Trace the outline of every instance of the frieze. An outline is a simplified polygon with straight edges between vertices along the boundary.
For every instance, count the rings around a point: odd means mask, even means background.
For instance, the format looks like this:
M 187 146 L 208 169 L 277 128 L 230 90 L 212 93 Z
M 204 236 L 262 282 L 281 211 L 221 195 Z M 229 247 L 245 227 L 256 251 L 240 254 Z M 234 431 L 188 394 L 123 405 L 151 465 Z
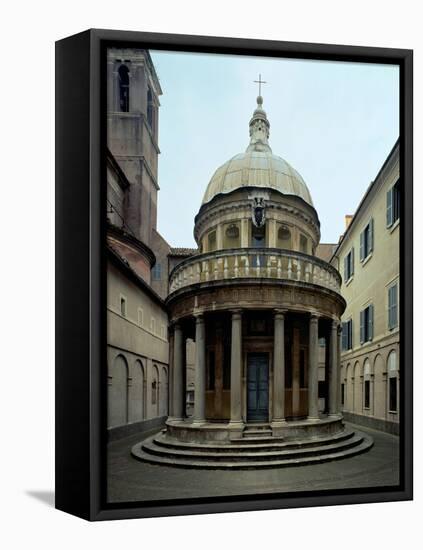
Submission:
M 194 296 L 182 296 L 173 298 L 169 304 L 170 317 L 172 321 L 193 315 L 194 311 L 220 311 L 229 310 L 235 307 L 250 309 L 267 309 L 284 308 L 289 311 L 308 312 L 317 312 L 324 316 L 332 318 L 340 318 L 345 308 L 345 302 L 340 296 L 324 290 L 320 291 L 315 289 L 290 288 L 271 285 L 267 287 L 250 285 L 236 288 L 210 288 L 206 290 L 198 290 Z

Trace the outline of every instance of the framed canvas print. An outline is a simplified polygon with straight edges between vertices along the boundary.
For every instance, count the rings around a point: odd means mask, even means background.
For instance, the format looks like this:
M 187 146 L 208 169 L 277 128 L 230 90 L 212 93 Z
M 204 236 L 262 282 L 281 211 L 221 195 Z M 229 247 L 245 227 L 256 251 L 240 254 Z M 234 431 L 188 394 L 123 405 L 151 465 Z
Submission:
M 62 510 L 92 520 L 402 500 L 412 499 L 412 51 L 404 50 L 97 30 L 91 30 L 59 41 L 56 46 L 56 328 L 56 507 Z

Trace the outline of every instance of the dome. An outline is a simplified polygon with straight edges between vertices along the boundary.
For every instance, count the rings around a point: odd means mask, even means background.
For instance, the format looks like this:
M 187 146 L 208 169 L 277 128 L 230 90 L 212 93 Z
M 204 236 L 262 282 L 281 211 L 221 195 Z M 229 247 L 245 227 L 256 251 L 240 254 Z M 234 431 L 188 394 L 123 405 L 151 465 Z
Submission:
M 205 192 L 202 204 L 206 204 L 217 195 L 229 193 L 243 187 L 257 187 L 273 189 L 283 194 L 297 196 L 313 207 L 312 199 L 306 184 L 300 174 L 287 162 L 282 158 L 273 154 L 268 142 L 270 125 L 265 112 L 262 108 L 262 99 L 260 95 L 257 99 L 257 107 L 250 122 L 250 143 L 245 153 L 236 155 L 217 169 L 210 181 Z

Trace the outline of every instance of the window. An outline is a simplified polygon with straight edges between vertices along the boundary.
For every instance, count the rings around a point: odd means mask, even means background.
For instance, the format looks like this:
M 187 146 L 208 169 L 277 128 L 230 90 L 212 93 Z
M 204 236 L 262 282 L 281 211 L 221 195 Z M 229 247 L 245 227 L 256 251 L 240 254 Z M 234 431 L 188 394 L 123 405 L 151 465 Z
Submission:
M 364 408 L 369 409 L 370 407 L 370 380 L 365 380 L 364 385 Z
M 389 330 L 396 328 L 398 323 L 398 303 L 397 305 L 398 297 L 398 288 L 397 284 L 393 284 L 388 290 L 388 326 Z
M 389 411 L 393 412 L 397 412 L 397 398 L 398 390 L 397 367 L 397 358 L 396 351 L 391 351 L 388 357 L 387 367 L 389 380 Z
M 252 224 L 252 233 L 251 246 L 255 248 L 260 248 L 265 247 L 265 226 L 257 227 L 256 226 Z
M 363 262 L 370 254 L 373 250 L 374 232 L 374 222 L 372 218 L 364 229 L 360 235 L 360 262 Z
M 121 65 L 118 70 L 119 86 L 119 98 L 120 104 L 119 104 L 121 112 L 129 112 L 129 68 L 125 65 Z
M 320 347 L 324 348 L 326 345 L 326 341 L 325 337 L 321 337 L 318 342 Z
M 391 227 L 400 217 L 400 180 L 398 180 L 392 188 L 388 190 L 387 195 L 386 221 L 387 227 Z
M 165 339 L 166 338 L 166 334 L 165 327 L 164 325 L 161 325 L 160 332 L 161 338 Z
M 153 281 L 154 280 L 161 280 L 162 276 L 162 267 L 160 263 L 156 263 L 153 268 L 151 272 Z
M 349 350 L 353 348 L 353 323 L 351 318 L 347 321 L 342 323 L 342 350 L 344 351 Z
M 354 248 L 352 248 L 349 252 L 344 258 L 344 283 L 345 283 L 353 276 L 354 272 Z
M 343 406 L 345 403 L 345 385 L 343 382 L 341 385 L 341 405 Z
M 390 377 L 389 380 L 389 411 L 396 412 L 397 410 L 397 378 L 395 377 Z
M 369 341 L 373 340 L 373 329 L 374 309 L 373 304 L 371 304 L 360 312 L 360 343 L 362 344 Z
M 138 308 L 138 325 L 141 326 L 143 325 L 143 310 L 142 308 Z
M 126 317 L 126 298 L 123 296 L 121 296 L 120 299 L 120 307 L 121 315 L 124 317 Z
M 151 332 L 155 333 L 156 327 L 156 323 L 155 318 L 152 317 L 151 320 Z
M 147 97 L 147 121 L 151 129 L 153 129 L 154 115 L 153 95 L 150 88 L 148 88 Z

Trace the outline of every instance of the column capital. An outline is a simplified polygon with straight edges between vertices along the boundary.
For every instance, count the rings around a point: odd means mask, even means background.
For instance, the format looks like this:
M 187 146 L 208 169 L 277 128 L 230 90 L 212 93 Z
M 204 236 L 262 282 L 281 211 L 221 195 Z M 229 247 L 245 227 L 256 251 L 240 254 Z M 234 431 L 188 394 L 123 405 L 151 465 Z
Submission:
M 287 313 L 287 310 L 285 309 L 274 309 L 273 311 L 275 319 L 284 319 Z
M 234 309 L 229 311 L 231 311 L 232 320 L 233 319 L 241 319 L 242 315 L 242 310 L 240 309 Z
M 197 312 L 193 314 L 193 315 L 197 324 L 198 323 L 204 322 L 204 313 L 202 312 Z
M 337 331 L 341 328 L 341 324 L 339 320 L 335 319 L 332 319 L 332 321 L 331 326 L 332 330 L 337 330 Z
M 321 316 L 318 314 L 314 312 L 310 312 L 310 322 L 315 323 L 317 323 L 319 320 Z

